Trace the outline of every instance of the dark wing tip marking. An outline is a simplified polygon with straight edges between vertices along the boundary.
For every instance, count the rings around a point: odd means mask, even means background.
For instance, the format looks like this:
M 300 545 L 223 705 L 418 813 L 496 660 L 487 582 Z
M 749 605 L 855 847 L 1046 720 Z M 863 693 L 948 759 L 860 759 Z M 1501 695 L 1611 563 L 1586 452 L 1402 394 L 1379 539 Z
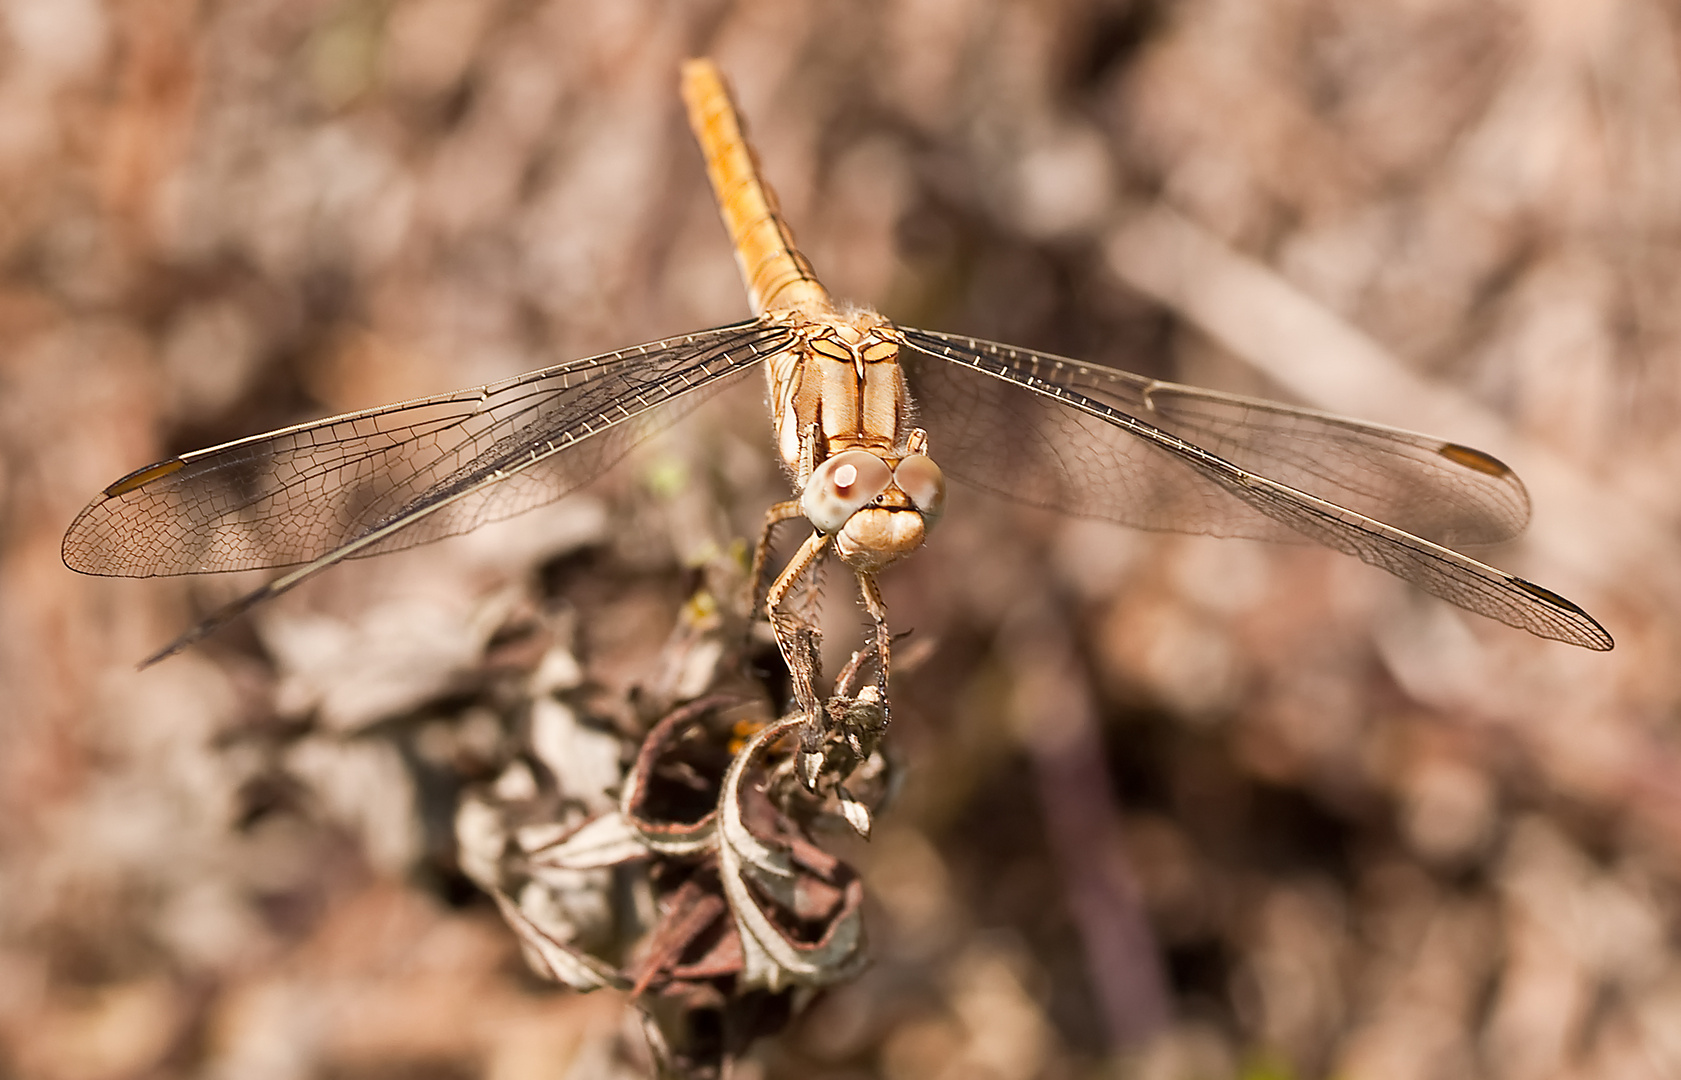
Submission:
M 1614 639 L 1591 615 L 1578 605 L 1553 591 L 1514 575 L 1509 577 L 1511 584 L 1547 604 L 1576 617 L 1573 621 L 1584 632 L 1581 637 L 1571 639 L 1576 643 L 1596 651 L 1610 651 L 1614 646 Z
M 1437 450 L 1438 455 L 1467 468 L 1497 478 L 1505 478 L 1513 475 L 1513 471 L 1501 461 L 1482 451 L 1457 443 L 1443 443 Z
M 172 474 L 183 468 L 186 464 L 183 458 L 174 458 L 138 469 L 123 477 L 106 488 L 102 493 L 104 498 L 114 498 L 136 490 L 155 480 Z
M 1585 611 L 1577 605 L 1553 591 L 1522 578 L 1511 576 L 1510 581 L 1521 589 L 1549 603 L 1579 614 L 1586 615 Z

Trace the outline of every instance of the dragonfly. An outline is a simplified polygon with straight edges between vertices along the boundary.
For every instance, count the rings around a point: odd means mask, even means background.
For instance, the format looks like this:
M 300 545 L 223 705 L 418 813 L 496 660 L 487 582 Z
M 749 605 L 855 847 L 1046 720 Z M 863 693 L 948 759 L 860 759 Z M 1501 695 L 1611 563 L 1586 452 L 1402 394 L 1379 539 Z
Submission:
M 481 387 L 334 416 L 188 453 L 138 469 L 107 487 L 69 526 L 61 552 L 71 570 L 136 577 L 289 567 L 286 573 L 221 610 L 146 660 L 143 667 L 187 647 L 242 613 L 345 560 L 379 555 L 460 533 L 557 499 L 597 476 L 634 446 L 725 387 L 763 371 L 777 449 L 795 496 L 768 509 L 754 559 L 755 613 L 772 621 L 831 553 L 852 570 L 873 624 L 884 691 L 889 638 L 877 574 L 919 549 L 946 509 L 946 476 L 1027 504 L 1150 530 L 1314 543 L 1348 554 L 1460 607 L 1546 638 L 1594 650 L 1611 650 L 1613 637 L 1585 610 L 1556 593 L 1454 550 L 1510 539 L 1528 524 L 1530 499 L 1514 471 L 1483 451 L 1434 437 L 1283 404 L 1146 378 L 1126 371 L 955 334 L 896 325 L 869 308 L 835 302 L 800 251 L 759 166 L 722 76 L 709 60 L 683 65 L 680 89 L 752 306 L 752 319 L 546 368 Z M 802 519 L 812 531 L 767 589 L 762 586 L 774 531 Z M 795 645 L 778 632 L 785 657 Z

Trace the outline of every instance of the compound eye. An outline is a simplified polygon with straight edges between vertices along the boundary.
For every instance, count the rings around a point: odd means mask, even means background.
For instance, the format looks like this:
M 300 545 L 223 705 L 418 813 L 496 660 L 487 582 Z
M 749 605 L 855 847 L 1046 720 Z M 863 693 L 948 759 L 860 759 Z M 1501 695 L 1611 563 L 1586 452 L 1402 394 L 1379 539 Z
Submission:
M 904 492 L 930 525 L 943 511 L 945 487 L 942 471 L 927 455 L 915 454 L 902 459 L 894 473 L 894 480 L 900 490 Z
M 827 460 L 813 473 L 801 496 L 801 509 L 808 520 L 823 533 L 836 533 L 851 516 L 884 492 L 892 481 L 893 473 L 879 457 L 865 451 L 853 450 L 837 454 Z

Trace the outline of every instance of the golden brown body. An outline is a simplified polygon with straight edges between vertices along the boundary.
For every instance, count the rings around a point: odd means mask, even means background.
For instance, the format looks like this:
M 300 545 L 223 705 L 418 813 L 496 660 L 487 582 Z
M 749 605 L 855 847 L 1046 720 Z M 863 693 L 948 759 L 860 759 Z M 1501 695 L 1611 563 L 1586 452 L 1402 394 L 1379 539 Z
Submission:
M 927 433 L 910 426 L 912 407 L 899 359 L 903 341 L 893 325 L 870 309 L 839 310 L 798 249 L 744 135 L 741 122 L 715 65 L 704 59 L 683 65 L 682 93 L 755 313 L 793 329 L 794 341 L 766 359 L 768 391 L 778 450 L 802 496 L 771 508 L 755 555 L 753 581 L 758 588 L 773 528 L 802 515 L 816 528 L 768 591 L 764 607 L 791 662 L 794 645 L 776 614 L 790 591 L 830 544 L 856 573 L 862 597 L 875 622 L 879 690 L 884 694 L 889 655 L 885 611 L 872 575 L 920 547 L 943 507 L 944 483 L 939 470 L 927 456 Z M 816 706 L 809 687 L 803 687 L 799 707 L 815 714 Z
M 778 450 L 803 492 L 821 465 L 836 454 L 858 450 L 877 457 L 892 471 L 910 457 L 925 456 L 926 434 L 909 426 L 911 406 L 899 359 L 902 341 L 893 325 L 870 309 L 839 311 L 794 244 L 792 232 L 780 216 L 774 194 L 762 178 L 722 79 L 711 61 L 694 60 L 683 66 L 683 95 L 755 312 L 795 329 L 795 342 L 767 359 L 766 372 Z M 910 492 L 893 482 L 833 529 L 822 526 L 772 589 L 770 603 L 774 607 L 832 537 L 839 555 L 861 575 L 861 586 L 873 612 L 879 607 L 869 575 L 921 546 L 944 492 Z M 803 513 L 797 500 L 774 507 L 767 519 L 770 526 Z

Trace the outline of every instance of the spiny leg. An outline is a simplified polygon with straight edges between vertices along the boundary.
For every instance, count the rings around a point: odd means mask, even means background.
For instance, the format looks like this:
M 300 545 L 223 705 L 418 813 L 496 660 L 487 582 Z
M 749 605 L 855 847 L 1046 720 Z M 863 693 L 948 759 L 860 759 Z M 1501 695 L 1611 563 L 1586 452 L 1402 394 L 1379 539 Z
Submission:
M 886 607 L 873 574 L 859 570 L 857 576 L 861 595 L 866 608 L 873 620 L 877 667 L 876 686 L 884 708 L 888 708 L 887 687 L 890 661 L 891 639 L 886 620 L 887 616 Z
M 873 574 L 857 570 L 856 575 L 864 602 L 874 622 L 876 683 L 853 695 L 852 685 L 864 663 L 864 650 L 856 651 L 836 682 L 834 695 L 821 715 L 814 712 L 802 731 L 800 752 L 796 759 L 796 775 L 807 789 L 816 792 L 821 775 L 828 771 L 838 783 L 872 754 L 891 718 L 886 688 L 890 663 L 890 636 L 886 622 L 886 608 Z
M 750 598 L 749 619 L 757 619 L 762 611 L 768 613 L 769 608 L 761 606 L 765 598 L 764 587 L 765 569 L 770 552 L 774 531 L 778 525 L 803 516 L 798 500 L 788 500 L 774 505 L 767 510 L 753 556 L 750 574 Z
M 780 612 L 781 606 L 800 579 L 812 566 L 828 544 L 830 536 L 815 531 L 801 546 L 768 591 L 763 609 L 772 626 L 778 645 L 792 677 L 796 707 L 814 721 L 818 714 L 818 701 L 814 685 L 816 661 L 814 646 L 802 646 L 800 629 L 794 617 Z

